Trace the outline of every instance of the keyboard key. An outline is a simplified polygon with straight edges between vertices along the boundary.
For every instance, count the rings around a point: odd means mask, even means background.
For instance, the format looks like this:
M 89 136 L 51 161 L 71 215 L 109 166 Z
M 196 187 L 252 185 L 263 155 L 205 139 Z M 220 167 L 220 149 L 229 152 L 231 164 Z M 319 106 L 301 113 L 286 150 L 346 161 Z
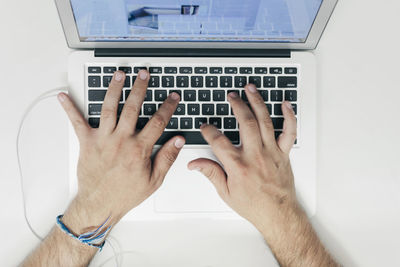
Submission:
M 149 118 L 138 118 L 137 124 L 136 125 L 136 129 L 139 129 L 140 130 L 144 128 L 149 121 Z
M 241 93 L 242 100 L 246 102 L 248 102 L 248 99 L 245 91 L 244 89 Z
M 183 87 L 189 87 L 189 77 L 187 76 L 178 76 L 176 77 L 176 81 L 177 87 L 185 88 Z
M 233 85 L 232 81 L 232 77 L 230 76 L 221 76 L 220 79 L 220 87 L 223 88 L 231 88 Z
M 139 73 L 139 71 L 143 69 L 146 70 L 147 70 L 147 67 L 141 66 L 137 67 L 134 67 L 134 73 L 137 73 L 135 74 Z
M 279 102 L 283 101 L 283 91 L 279 90 L 272 90 L 271 93 L 271 101 L 277 102 L 275 101 L 281 101 Z
M 168 74 L 176 74 L 177 72 L 177 68 L 175 67 L 165 67 L 164 70 L 165 73 Z
M 174 115 L 185 115 L 185 104 L 179 104 L 177 107 L 176 111 L 175 111 Z
M 214 115 L 214 104 L 203 104 L 202 107 L 202 115 Z
M 270 73 L 273 74 L 282 74 L 282 68 L 273 67 L 275 68 L 270 68 Z
M 108 74 L 110 73 L 112 74 L 117 71 L 117 68 L 115 67 L 103 67 L 103 72 Z
M 292 102 L 297 101 L 297 91 L 292 90 L 288 90 L 286 91 L 285 92 L 285 99 L 286 101 L 290 101 Z
M 182 96 L 182 91 L 180 90 L 171 90 L 170 89 L 169 94 L 175 93 L 174 92 L 178 94 L 181 98 Z
M 96 115 L 94 116 L 99 115 L 97 116 L 101 115 L 102 104 L 89 104 L 89 109 L 88 107 L 89 113 L 88 111 L 89 115 Z
M 99 128 L 100 122 L 100 118 L 89 118 L 88 122 L 91 127 L 94 128 Z
M 195 88 L 199 88 L 204 86 L 204 78 L 201 76 L 192 76 L 191 79 L 191 87 Z
M 211 101 L 211 94 L 210 90 L 199 90 L 198 93 L 198 100 L 201 101 Z
M 124 86 L 122 87 L 126 88 L 130 88 L 131 87 L 131 83 L 130 80 L 131 82 L 130 76 L 126 76 L 124 83 Z
M 282 105 L 280 104 L 275 104 L 274 107 L 274 115 L 283 115 L 282 109 Z
M 225 91 L 223 90 L 214 90 L 213 93 L 213 101 L 225 101 Z
M 229 113 L 229 105 L 227 104 L 217 104 L 216 111 L 217 115 L 228 115 Z
M 181 118 L 180 121 L 180 125 L 181 123 L 180 128 L 183 129 L 192 129 L 193 127 L 193 122 L 192 118 Z
M 111 81 L 113 76 L 103 76 L 103 86 L 104 88 L 108 88 L 110 83 L 111 83 Z
M 250 67 L 241 67 L 240 70 L 240 74 L 252 74 L 253 72 L 252 68 Z
M 206 76 L 206 87 L 210 88 L 214 88 L 218 87 L 218 77 L 216 76 Z
M 99 76 L 88 76 L 88 87 L 92 88 L 95 87 L 101 87 L 101 77 Z
M 240 139 L 239 132 L 237 131 L 225 131 L 224 133 L 227 138 L 233 143 L 231 144 L 238 145 L 240 144 Z
M 152 74 L 162 74 L 162 68 L 160 67 L 150 67 L 149 69 L 149 73 Z
M 282 131 L 275 131 L 275 139 L 278 139 L 279 137 L 282 133 Z
M 288 68 L 290 67 L 284 69 L 286 75 L 287 74 L 297 74 L 297 68 L 292 67 Z
M 174 77 L 172 76 L 163 76 L 162 79 L 162 87 L 168 87 L 166 88 L 174 87 Z
M 271 118 L 272 120 L 272 124 L 273 122 L 274 129 L 283 129 L 284 119 L 282 118 Z
M 255 85 L 257 89 L 258 88 L 261 88 L 261 77 L 259 76 L 253 76 L 249 77 L 249 83 L 251 83 Z
M 180 67 L 179 70 L 180 73 L 183 74 L 192 74 L 193 71 L 192 67 Z
M 266 102 L 268 101 L 268 91 L 266 90 L 260 90 L 259 92 L 265 103 Z
M 238 69 L 235 67 L 225 67 L 225 74 L 236 74 L 238 73 Z
M 220 67 L 210 67 L 210 74 L 222 74 L 222 68 Z
M 222 122 L 221 118 L 210 118 L 209 120 L 209 124 L 214 126 L 219 129 L 223 128 L 222 127 Z
M 118 107 L 117 112 L 117 116 L 120 116 L 122 112 L 124 105 L 125 104 L 119 104 Z M 138 115 L 141 115 L 141 111 L 140 109 L 140 114 Z
M 195 67 L 195 73 L 198 74 L 207 74 L 207 67 Z
M 207 143 L 204 139 L 201 133 L 202 132 L 186 131 L 165 131 L 156 143 L 158 145 L 162 145 L 172 138 L 179 135 L 184 137 L 187 145 L 206 145 Z
M 130 67 L 119 67 L 119 70 L 125 72 L 127 74 L 133 73 L 132 72 L 132 68 Z
M 281 88 L 296 88 L 297 86 L 297 77 L 278 77 L 278 87 Z
M 276 85 L 276 78 L 274 77 L 268 76 L 266 76 L 263 78 L 264 82 L 264 88 L 274 88 Z
M 227 117 L 229 118 L 224 118 L 224 129 L 236 129 L 236 119 L 232 117 Z
M 195 118 L 195 127 L 196 129 L 200 129 L 200 128 L 202 124 L 206 124 L 207 122 L 207 118 Z
M 101 67 L 88 67 L 88 73 L 95 73 L 97 74 L 101 73 Z
M 158 76 L 151 76 L 149 80 L 149 82 L 148 87 L 152 88 L 156 88 L 160 87 L 160 77 Z
M 270 115 L 272 114 L 272 104 L 266 104 L 266 106 Z
M 200 105 L 198 104 L 188 104 L 187 109 L 188 116 L 189 115 L 200 115 Z
M 154 114 L 157 110 L 156 104 L 144 104 L 144 106 L 143 111 L 144 115 L 148 115 L 150 116 L 154 115 Z
M 171 119 L 168 124 L 167 123 L 166 129 L 178 129 L 178 119 L 176 118 L 171 118 Z
M 165 90 L 155 90 L 154 95 L 155 101 L 164 102 L 167 97 L 167 91 Z
M 247 77 L 243 76 L 236 76 L 235 79 L 235 87 L 238 88 L 244 88 L 246 86 L 247 82 Z
M 295 114 L 296 116 L 297 114 L 297 104 L 292 104 L 293 110 Z
M 88 94 L 89 101 L 104 101 L 104 100 L 107 90 L 90 90 L 89 89 Z
M 255 68 L 255 74 L 267 74 L 268 72 L 267 68 L 259 67 L 257 68 Z
M 184 101 L 196 101 L 196 91 L 194 90 L 184 90 Z

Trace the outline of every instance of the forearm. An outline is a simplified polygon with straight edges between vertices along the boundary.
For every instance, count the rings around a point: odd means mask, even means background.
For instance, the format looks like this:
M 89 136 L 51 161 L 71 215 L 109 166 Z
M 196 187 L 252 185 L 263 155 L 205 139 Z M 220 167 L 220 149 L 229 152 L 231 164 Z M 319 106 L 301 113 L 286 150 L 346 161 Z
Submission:
M 54 227 L 50 233 L 46 238 L 25 260 L 22 266 L 26 267 L 31 266 L 87 266 L 96 253 L 98 249 L 81 243 L 78 241 L 70 237 L 60 230 L 59 227 Z
M 57 226 L 55 226 L 46 238 L 28 257 L 23 264 L 23 266 L 87 266 L 98 250 L 97 248 L 84 244 L 66 234 Z M 72 202 L 62 218 L 63 223 L 76 235 L 79 235 L 94 230 L 100 225 L 111 215 L 109 210 L 101 209 L 91 201 L 81 199 L 78 197 L 72 201 Z M 112 226 L 117 222 L 114 218 L 110 218 L 108 225 Z
M 305 213 L 300 207 L 296 206 L 285 209 L 280 215 L 282 219 L 281 221 L 275 221 L 276 225 L 267 229 L 264 227 L 261 231 L 263 235 L 281 266 L 305 266 L 309 267 L 316 266 L 339 266 L 324 247 L 314 230 Z

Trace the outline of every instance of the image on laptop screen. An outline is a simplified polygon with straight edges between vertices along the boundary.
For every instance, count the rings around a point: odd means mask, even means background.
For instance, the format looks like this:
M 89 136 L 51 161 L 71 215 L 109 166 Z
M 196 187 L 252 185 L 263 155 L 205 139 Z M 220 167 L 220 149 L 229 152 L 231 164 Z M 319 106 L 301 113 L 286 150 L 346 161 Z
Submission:
M 203 41 L 252 42 L 289 42 L 294 43 L 305 42 L 321 5 L 322 0 L 190 0 L 71 0 L 71 4 L 81 41 L 93 42 L 98 41 L 104 42 L 119 41 L 182 41 L 199 42 Z

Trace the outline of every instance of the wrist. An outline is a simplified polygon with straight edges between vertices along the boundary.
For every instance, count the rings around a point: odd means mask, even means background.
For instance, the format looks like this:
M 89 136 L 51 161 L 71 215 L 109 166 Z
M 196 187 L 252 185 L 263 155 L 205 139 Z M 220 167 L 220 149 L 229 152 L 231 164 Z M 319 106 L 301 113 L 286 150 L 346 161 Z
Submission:
M 107 225 L 110 226 L 114 226 L 121 218 L 119 214 L 114 213 L 112 208 L 106 203 L 102 203 L 101 199 L 95 200 L 96 199 L 91 199 L 77 195 L 68 208 L 64 214 L 62 221 L 73 233 L 78 235 L 95 229 L 109 218 Z

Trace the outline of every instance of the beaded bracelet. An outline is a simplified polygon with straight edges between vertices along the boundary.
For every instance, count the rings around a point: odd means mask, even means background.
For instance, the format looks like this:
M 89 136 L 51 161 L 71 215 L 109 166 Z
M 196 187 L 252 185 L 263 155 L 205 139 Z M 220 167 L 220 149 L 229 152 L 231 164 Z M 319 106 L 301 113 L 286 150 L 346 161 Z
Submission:
M 105 243 L 105 240 L 108 233 L 111 229 L 111 226 L 105 228 L 107 222 L 109 221 L 110 217 L 107 218 L 106 221 L 101 224 L 96 230 L 86 233 L 84 233 L 78 236 L 73 234 L 65 225 L 62 221 L 63 215 L 59 215 L 58 217 L 57 215 L 57 224 L 61 230 L 69 236 L 75 239 L 84 244 L 97 248 L 101 251 Z

